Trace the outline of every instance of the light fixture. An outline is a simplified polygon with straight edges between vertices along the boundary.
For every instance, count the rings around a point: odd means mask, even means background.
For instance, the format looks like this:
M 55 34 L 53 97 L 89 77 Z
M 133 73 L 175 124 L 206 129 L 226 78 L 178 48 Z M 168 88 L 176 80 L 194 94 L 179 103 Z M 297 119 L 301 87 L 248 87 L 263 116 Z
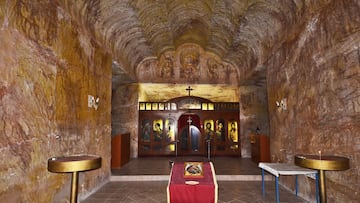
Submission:
M 97 97 L 95 98 L 94 96 L 90 95 L 88 95 L 88 107 L 90 108 L 94 108 L 96 110 L 98 109 L 99 101 L 99 97 Z
M 276 101 L 277 110 L 280 112 L 282 111 L 286 111 L 287 109 L 287 99 L 285 98 L 281 99 L 280 101 Z

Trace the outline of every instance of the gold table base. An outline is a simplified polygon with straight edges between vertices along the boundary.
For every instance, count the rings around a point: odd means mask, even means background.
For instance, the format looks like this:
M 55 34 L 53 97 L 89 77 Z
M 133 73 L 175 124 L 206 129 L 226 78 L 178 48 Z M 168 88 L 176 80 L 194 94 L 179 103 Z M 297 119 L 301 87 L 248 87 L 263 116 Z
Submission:
M 48 171 L 56 173 L 66 173 L 71 172 L 72 174 L 71 185 L 70 202 L 73 203 L 77 203 L 78 183 L 78 178 L 79 180 L 78 173 L 81 171 L 85 171 L 97 169 L 101 167 L 101 157 L 97 156 L 89 155 L 76 155 L 72 156 L 60 157 L 55 157 L 48 159 Z
M 325 176 L 325 171 L 328 170 L 336 171 L 339 170 L 345 170 L 349 169 L 349 159 L 345 157 L 333 156 L 329 156 L 307 155 L 296 155 L 295 158 L 295 164 L 302 167 L 306 168 L 315 169 L 319 171 L 319 179 L 320 183 L 319 187 L 320 195 L 320 202 L 322 203 L 326 203 L 327 201 L 326 195 Z

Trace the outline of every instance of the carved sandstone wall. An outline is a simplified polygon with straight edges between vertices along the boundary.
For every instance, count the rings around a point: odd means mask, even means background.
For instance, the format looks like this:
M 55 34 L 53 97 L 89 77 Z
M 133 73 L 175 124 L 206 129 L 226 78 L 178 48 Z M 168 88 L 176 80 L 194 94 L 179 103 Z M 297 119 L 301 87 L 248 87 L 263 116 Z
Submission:
M 267 103 L 267 90 L 265 85 L 261 86 L 257 86 L 253 85 L 254 86 L 240 86 L 240 129 L 241 151 L 241 157 L 251 157 L 251 152 L 250 135 L 256 133 L 256 128 L 259 128 L 261 134 L 269 136 L 269 125 Z
M 354 1 L 333 1 L 328 7 L 321 12 L 308 18 L 306 24 L 296 38 L 290 39 L 274 54 L 268 64 L 268 100 L 270 120 L 271 150 L 273 159 L 292 163 L 296 154 L 317 154 L 320 149 L 325 154 L 344 156 L 350 158 L 350 170 L 338 172 L 327 172 L 327 190 L 328 202 L 357 202 L 360 198 L 360 133 L 360 38 L 360 5 Z M 302 185 L 300 193 L 306 197 L 314 199 L 314 182 L 306 177 L 298 184 Z M 275 103 L 283 98 L 287 99 L 287 111 L 278 111 Z M 294 189 L 292 180 L 284 181 L 288 187 Z
M 112 126 L 112 136 L 126 133 L 130 133 L 130 157 L 135 158 L 138 156 L 138 100 L 139 84 L 125 84 L 120 86 L 115 90 L 113 91 L 112 96 L 112 118 L 111 122 Z
M 111 68 L 111 58 L 98 47 L 86 33 L 63 12 L 49 1 L 36 2 L 28 1 L 0 1 L 0 134 L 0 202 L 65 202 L 69 199 L 70 189 L 70 174 L 55 174 L 47 171 L 47 161 L 49 157 L 83 153 L 100 155 L 103 159 L 101 169 L 80 174 L 80 184 L 79 191 L 80 195 L 85 195 L 106 181 L 110 174 L 110 148 L 105 146 L 110 146 Z M 100 97 L 100 107 L 96 110 L 87 106 L 87 94 Z

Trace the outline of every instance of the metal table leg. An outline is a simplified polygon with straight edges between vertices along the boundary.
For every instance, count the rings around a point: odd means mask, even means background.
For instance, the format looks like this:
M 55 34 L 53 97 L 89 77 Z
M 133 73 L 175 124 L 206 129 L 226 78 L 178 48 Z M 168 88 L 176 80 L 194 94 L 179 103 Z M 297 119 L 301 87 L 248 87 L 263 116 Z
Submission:
M 265 196 L 265 188 L 264 175 L 264 169 L 262 169 L 262 194 L 264 198 Z
M 319 173 L 316 173 L 316 189 L 315 187 L 316 192 L 315 190 L 316 194 L 315 193 L 316 196 L 316 202 L 319 203 L 319 190 L 318 192 L 319 184 Z
M 296 175 L 295 180 L 295 193 L 297 197 L 298 195 L 298 175 Z
M 278 178 L 279 177 L 275 176 L 276 188 L 276 202 L 279 203 L 279 191 L 278 182 Z

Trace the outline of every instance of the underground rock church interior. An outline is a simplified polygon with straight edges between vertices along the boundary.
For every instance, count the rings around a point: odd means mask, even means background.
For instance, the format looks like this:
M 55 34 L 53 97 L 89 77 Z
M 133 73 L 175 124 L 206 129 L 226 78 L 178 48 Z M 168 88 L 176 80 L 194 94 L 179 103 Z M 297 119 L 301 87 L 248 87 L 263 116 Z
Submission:
M 354 0 L 136 0 L 0 0 L 0 202 L 34 202 L 38 203 L 91 202 L 191 202 L 190 198 L 198 198 L 196 202 L 232 202 L 331 202 L 340 203 L 359 202 L 360 195 L 360 0 Z M 181 187 L 191 189 L 202 188 L 200 192 L 185 193 Z M 202 190 L 205 181 L 210 181 L 210 192 Z

